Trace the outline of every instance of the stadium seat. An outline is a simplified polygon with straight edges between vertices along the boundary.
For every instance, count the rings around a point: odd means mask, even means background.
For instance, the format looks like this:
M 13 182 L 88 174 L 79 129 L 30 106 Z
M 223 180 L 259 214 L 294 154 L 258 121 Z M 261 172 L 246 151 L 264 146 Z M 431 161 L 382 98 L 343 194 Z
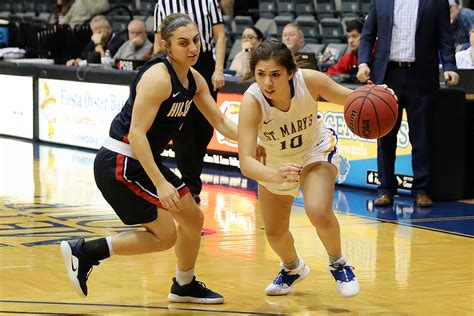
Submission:
M 278 15 L 281 16 L 289 16 L 293 18 L 295 17 L 295 4 L 294 0 L 277 0 L 277 7 Z
M 280 40 L 282 35 L 284 27 L 289 23 L 293 22 L 293 18 L 289 16 L 276 16 L 274 19 L 276 26 L 277 36 Z
M 297 17 L 302 16 L 308 16 L 317 17 L 317 15 L 315 7 L 314 2 L 310 0 L 294 0 L 295 2 L 295 12 Z
M 320 20 L 324 18 L 333 18 L 337 16 L 337 12 L 335 2 L 335 0 L 313 0 L 314 2 L 315 8 L 318 15 L 318 19 Z
M 347 41 L 345 32 L 340 19 L 336 18 L 325 18 L 321 20 L 321 26 L 323 38 L 323 43 L 344 43 Z
M 245 28 L 249 26 L 253 26 L 255 24 L 250 16 L 236 16 L 234 19 L 235 26 L 235 30 L 234 37 L 236 38 L 240 38 Z
M 341 17 L 360 17 L 361 13 L 361 9 L 359 0 L 341 0 L 341 10 L 340 8 Z
M 260 17 L 267 18 L 274 18 L 277 14 L 277 5 L 276 0 L 260 0 L 259 3 L 259 7 Z
M 305 37 L 305 42 L 308 43 L 322 43 L 322 38 L 321 29 L 319 24 L 317 20 L 312 16 L 298 16 L 295 21 L 301 28 Z

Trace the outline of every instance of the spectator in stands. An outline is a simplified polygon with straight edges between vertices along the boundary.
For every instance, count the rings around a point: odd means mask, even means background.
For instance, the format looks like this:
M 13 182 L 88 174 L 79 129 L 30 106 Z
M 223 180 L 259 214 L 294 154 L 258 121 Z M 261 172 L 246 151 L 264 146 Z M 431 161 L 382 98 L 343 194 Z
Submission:
M 343 56 L 335 65 L 329 67 L 327 71 L 328 75 L 347 74 L 356 74 L 358 69 L 358 51 L 360 43 L 360 37 L 362 32 L 363 24 L 363 19 L 355 19 L 347 22 L 347 28 L 346 26 L 348 46 L 350 51 Z
M 471 28 L 474 24 L 474 10 L 460 6 L 459 0 L 449 0 L 450 8 L 450 18 L 453 29 L 455 40 L 457 45 L 463 44 L 469 42 L 469 32 Z
M 142 60 L 149 59 L 150 53 L 153 48 L 153 44 L 149 40 L 147 37 L 147 33 L 145 23 L 142 19 L 135 19 L 130 21 L 128 25 L 128 40 L 121 46 L 117 52 L 113 57 L 113 59 L 119 59 Z
M 472 26 L 470 32 L 470 47 L 465 50 L 460 51 L 456 53 L 455 58 L 456 56 L 456 64 L 459 69 L 474 69 L 474 26 Z
M 296 23 L 291 22 L 287 24 L 284 28 L 282 34 L 282 41 L 290 50 L 294 55 L 300 52 L 307 52 L 316 53 L 312 48 L 305 43 L 304 34 L 300 26 Z
M 109 9 L 110 7 L 108 0 L 75 0 L 72 4 L 67 13 L 68 14 L 58 16 L 58 20 L 59 24 L 67 24 L 74 28 L 77 25 L 82 25 L 86 21 L 90 19 L 94 16 L 103 12 Z M 58 7 L 67 6 L 69 1 L 67 0 L 56 0 Z
M 439 88 L 439 55 L 443 66 L 443 76 L 449 85 L 456 85 L 459 79 L 456 69 L 454 53 L 454 41 L 448 14 L 449 6 L 447 0 L 429 1 L 430 5 L 423 5 L 423 0 L 397 1 L 391 6 L 387 5 L 386 0 L 372 0 L 370 10 L 364 24 L 359 47 L 359 68 L 357 76 L 362 83 L 370 79 L 376 84 L 386 83 L 394 90 L 398 98 L 398 119 L 393 129 L 385 136 L 377 140 L 377 157 L 379 184 L 377 197 L 374 202 L 374 206 L 387 206 L 392 204 L 398 187 L 398 182 L 395 173 L 395 164 L 397 144 L 397 135 L 401 122 L 403 108 L 406 111 L 409 129 L 409 137 L 412 147 L 412 161 L 413 177 L 412 192 L 417 207 L 430 207 L 432 203 L 429 190 L 430 178 L 430 114 L 436 101 L 436 94 Z M 372 58 L 373 47 L 377 39 L 377 46 Z
M 255 27 L 251 26 L 244 29 L 242 35 L 242 39 L 241 43 L 242 49 L 234 58 L 230 66 L 230 69 L 236 71 L 236 74 L 244 77 L 248 75 L 250 71 L 250 67 L 249 63 L 252 52 L 261 44 L 264 39 L 263 33 L 259 29 Z
M 87 60 L 91 53 L 97 52 L 101 57 L 104 57 L 107 50 L 109 52 L 109 56 L 114 56 L 120 47 L 124 43 L 124 39 L 121 37 L 116 35 L 112 30 L 110 23 L 105 16 L 99 15 L 93 18 L 90 22 L 90 26 L 92 31 L 91 41 L 87 45 L 81 54 L 80 58 L 67 60 L 66 66 L 77 66 L 83 60 Z

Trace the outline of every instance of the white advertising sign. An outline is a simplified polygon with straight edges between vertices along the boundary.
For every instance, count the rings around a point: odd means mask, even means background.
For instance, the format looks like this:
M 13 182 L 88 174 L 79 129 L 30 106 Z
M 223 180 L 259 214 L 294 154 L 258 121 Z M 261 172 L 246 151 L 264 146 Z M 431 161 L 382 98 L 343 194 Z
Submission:
M 1 93 L 0 110 L 0 134 L 20 137 L 32 139 L 33 137 L 33 77 L 21 76 L 3 75 L 0 75 L 0 89 Z
M 39 78 L 38 83 L 39 103 L 39 140 L 46 141 L 94 149 L 99 149 L 108 135 L 111 121 L 122 108 L 129 95 L 129 85 L 115 85 L 58 80 Z

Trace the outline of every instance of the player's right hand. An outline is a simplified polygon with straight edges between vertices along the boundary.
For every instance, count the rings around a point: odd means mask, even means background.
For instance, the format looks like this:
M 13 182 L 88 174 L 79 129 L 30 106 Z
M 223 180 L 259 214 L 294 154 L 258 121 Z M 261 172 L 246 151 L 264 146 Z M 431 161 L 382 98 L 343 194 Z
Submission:
M 282 183 L 286 182 L 291 183 L 295 183 L 299 182 L 299 176 L 302 172 L 303 166 L 293 163 L 286 163 L 282 165 L 276 170 L 275 181 L 277 183 Z
M 183 206 L 178 192 L 176 188 L 167 181 L 164 181 L 156 187 L 158 196 L 163 207 L 168 210 L 178 212 L 182 210 Z
M 362 83 L 363 83 L 367 82 L 370 78 L 371 71 L 369 67 L 366 65 L 361 65 L 361 66 L 358 70 L 357 75 L 357 79 Z

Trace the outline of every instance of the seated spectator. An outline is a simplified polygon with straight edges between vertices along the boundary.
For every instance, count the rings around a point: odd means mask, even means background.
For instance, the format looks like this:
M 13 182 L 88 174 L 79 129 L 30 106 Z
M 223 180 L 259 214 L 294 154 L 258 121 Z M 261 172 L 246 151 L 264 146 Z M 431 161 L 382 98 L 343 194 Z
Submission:
M 288 23 L 284 28 L 282 34 L 282 41 L 294 55 L 300 52 L 312 53 L 316 53 L 312 48 L 305 43 L 304 34 L 300 26 L 296 23 Z
M 473 26 L 470 31 L 470 47 L 465 50 L 460 51 L 455 54 L 457 68 L 462 69 L 474 69 L 474 26 Z
M 128 25 L 128 40 L 121 46 L 117 52 L 113 57 L 114 60 L 117 59 L 142 60 L 149 59 L 153 48 L 153 44 L 149 40 L 147 37 L 147 33 L 145 23 L 143 20 L 135 19 L 130 21 Z
M 363 26 L 363 20 L 359 19 L 347 21 L 347 28 L 346 26 L 348 46 L 350 51 L 343 56 L 336 64 L 329 67 L 327 71 L 328 75 L 347 74 L 352 74 L 356 75 L 358 68 L 358 51 L 360 43 L 360 38 Z
M 87 45 L 81 54 L 80 58 L 67 60 L 66 66 L 77 66 L 83 60 L 87 60 L 91 53 L 97 52 L 100 56 L 100 57 L 104 57 L 107 50 L 110 56 L 114 56 L 120 47 L 124 43 L 124 39 L 122 37 L 118 36 L 113 32 L 109 22 L 105 16 L 100 15 L 93 17 L 90 22 L 90 26 L 92 31 L 91 41 Z
M 474 10 L 460 6 L 459 0 L 449 0 L 450 8 L 450 18 L 453 29 L 456 45 L 461 45 L 461 44 L 469 42 L 469 32 L 474 24 Z
M 108 0 L 75 0 L 72 4 L 69 9 L 65 15 L 59 15 L 58 20 L 59 24 L 68 24 L 73 28 L 77 25 L 82 25 L 86 21 L 90 19 L 94 16 L 103 12 L 109 9 L 110 7 Z M 57 6 L 61 8 L 69 5 L 68 0 L 56 0 Z M 60 10 L 60 14 L 65 11 Z
M 229 68 L 232 70 L 236 71 L 236 74 L 244 77 L 248 75 L 250 71 L 249 60 L 250 62 L 251 53 L 261 44 L 264 39 L 263 33 L 257 28 L 252 26 L 245 28 L 242 34 L 242 39 L 241 46 L 242 44 L 242 49 L 234 58 Z

